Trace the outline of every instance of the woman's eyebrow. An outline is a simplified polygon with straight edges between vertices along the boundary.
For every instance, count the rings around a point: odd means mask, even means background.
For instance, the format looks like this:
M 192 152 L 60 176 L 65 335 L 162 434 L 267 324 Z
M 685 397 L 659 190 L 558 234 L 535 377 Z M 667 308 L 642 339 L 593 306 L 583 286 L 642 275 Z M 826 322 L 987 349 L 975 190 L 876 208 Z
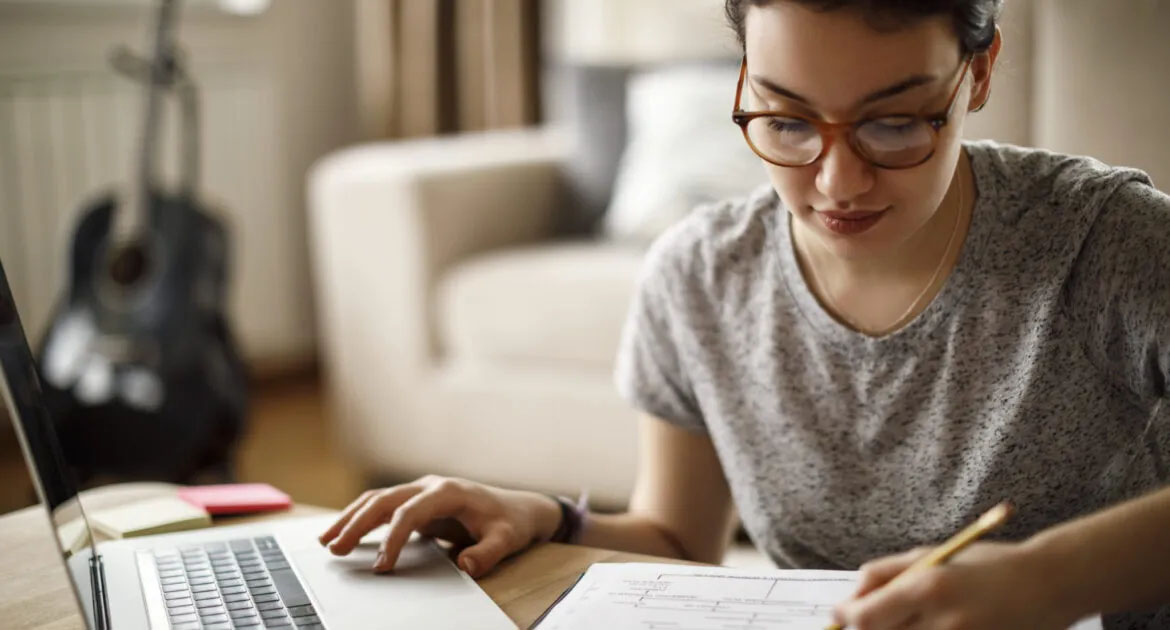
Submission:
M 890 86 L 874 91 L 861 99 L 858 105 L 862 105 L 889 98 L 918 86 L 936 81 L 939 77 L 931 74 L 916 74 Z M 813 106 L 810 100 L 761 76 L 753 74 L 749 76 L 752 81 L 779 95 L 809 106 Z

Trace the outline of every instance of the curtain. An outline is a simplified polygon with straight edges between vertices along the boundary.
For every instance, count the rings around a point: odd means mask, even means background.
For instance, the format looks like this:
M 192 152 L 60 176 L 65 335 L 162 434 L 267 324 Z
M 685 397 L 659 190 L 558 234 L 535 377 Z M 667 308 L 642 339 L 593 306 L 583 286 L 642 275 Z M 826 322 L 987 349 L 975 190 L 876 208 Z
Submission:
M 356 0 L 356 59 L 361 121 L 367 138 L 399 138 L 530 125 L 539 122 L 541 111 L 539 98 L 540 26 L 539 0 Z

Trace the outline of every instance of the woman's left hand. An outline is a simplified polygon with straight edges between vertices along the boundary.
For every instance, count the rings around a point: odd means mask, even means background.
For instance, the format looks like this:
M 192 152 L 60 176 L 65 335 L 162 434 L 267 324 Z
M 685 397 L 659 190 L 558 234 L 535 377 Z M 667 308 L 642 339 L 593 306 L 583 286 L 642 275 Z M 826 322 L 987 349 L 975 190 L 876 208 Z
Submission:
M 1065 630 L 1076 621 L 1077 615 L 1063 609 L 1053 585 L 1055 581 L 1040 559 L 1022 544 L 976 543 L 954 556 L 948 563 L 920 571 L 891 583 L 892 579 L 929 550 L 920 549 L 876 560 L 862 566 L 858 589 L 852 597 L 835 608 L 833 621 L 857 630 Z

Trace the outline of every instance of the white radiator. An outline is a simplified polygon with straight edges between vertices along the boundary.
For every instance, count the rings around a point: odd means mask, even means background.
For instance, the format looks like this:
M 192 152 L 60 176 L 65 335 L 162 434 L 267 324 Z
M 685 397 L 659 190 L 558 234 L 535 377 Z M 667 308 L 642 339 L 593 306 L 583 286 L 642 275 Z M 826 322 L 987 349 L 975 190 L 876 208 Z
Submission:
M 36 343 L 45 330 L 55 304 L 65 288 L 70 237 L 77 217 L 89 198 L 128 182 L 138 147 L 142 95 L 135 85 L 109 71 L 45 71 L 0 75 L 0 252 L 31 340 Z M 279 111 L 270 82 L 253 72 L 195 70 L 201 89 L 203 128 L 202 191 L 220 210 L 233 235 L 232 303 L 228 309 L 247 355 L 265 355 L 265 348 L 280 347 L 282 330 L 273 308 L 298 302 L 289 295 L 295 284 L 286 275 L 296 272 L 273 262 L 290 258 L 289 249 L 298 245 L 289 233 L 290 183 L 277 128 Z M 159 149 L 165 179 L 174 181 L 177 162 L 177 107 L 168 102 Z

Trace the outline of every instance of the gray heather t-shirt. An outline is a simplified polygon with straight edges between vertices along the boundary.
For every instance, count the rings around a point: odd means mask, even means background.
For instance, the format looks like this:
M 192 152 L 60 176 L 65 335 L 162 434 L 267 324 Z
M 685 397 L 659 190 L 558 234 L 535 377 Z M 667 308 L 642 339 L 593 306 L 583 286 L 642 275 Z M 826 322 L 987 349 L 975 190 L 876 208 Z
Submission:
M 1170 369 L 1170 197 L 1156 190 L 1141 171 L 1109 167 L 1094 160 L 986 142 L 965 143 L 978 189 L 971 226 L 955 269 L 934 301 L 911 324 L 887 336 L 873 339 L 841 325 L 822 308 L 801 274 L 790 238 L 788 215 L 771 187 L 762 187 L 747 198 L 701 208 L 661 237 L 650 249 L 623 338 L 615 377 L 620 393 L 640 410 L 711 436 L 744 524 L 755 543 L 781 567 L 851 569 L 878 556 L 943 541 L 1000 500 L 1010 499 L 1019 511 L 994 538 L 1019 540 L 1045 528 L 1155 489 L 1166 482 L 1170 438 L 1170 406 L 1163 406 Z M 1133 617 L 1109 619 L 1108 628 L 1170 627 L 1170 622 Z

